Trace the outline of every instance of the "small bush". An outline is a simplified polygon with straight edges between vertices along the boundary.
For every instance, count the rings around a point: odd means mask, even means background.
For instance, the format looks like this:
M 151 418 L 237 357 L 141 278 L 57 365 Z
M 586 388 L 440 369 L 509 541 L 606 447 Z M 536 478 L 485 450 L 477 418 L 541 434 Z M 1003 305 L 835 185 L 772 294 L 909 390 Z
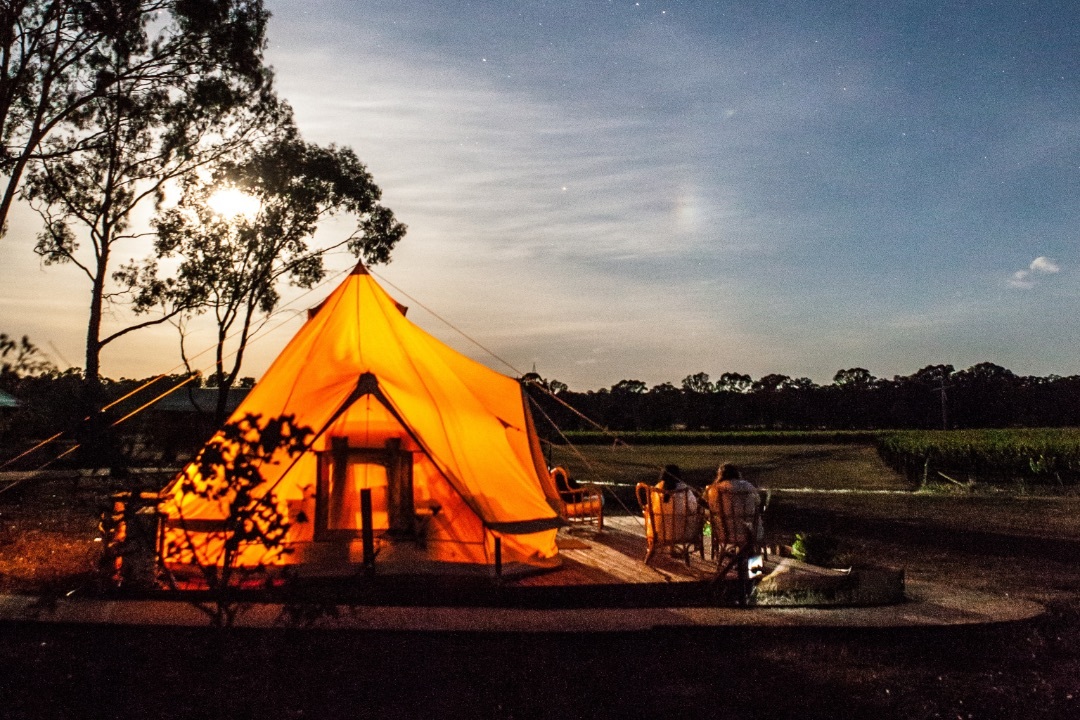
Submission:
M 815 533 L 797 533 L 792 548 L 792 555 L 797 560 L 818 566 L 827 567 L 834 564 L 838 548 L 838 543 L 835 537 L 827 534 Z

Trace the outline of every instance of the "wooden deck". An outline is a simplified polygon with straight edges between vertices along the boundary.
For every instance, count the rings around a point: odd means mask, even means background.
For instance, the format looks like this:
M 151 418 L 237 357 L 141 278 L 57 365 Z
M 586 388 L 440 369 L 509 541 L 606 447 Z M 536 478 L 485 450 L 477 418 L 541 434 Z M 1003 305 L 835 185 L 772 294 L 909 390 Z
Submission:
M 681 559 L 673 558 L 661 551 L 656 552 L 649 565 L 645 564 L 646 543 L 643 519 L 639 516 L 606 516 L 604 531 L 581 528 L 565 528 L 559 531 L 558 542 L 562 566 L 554 570 L 514 581 L 521 586 L 570 586 L 624 584 L 662 584 L 708 580 L 715 576 L 715 562 L 709 559 L 707 543 L 704 560 L 699 554 L 692 554 L 689 566 Z
M 606 517 L 603 532 L 561 529 L 558 538 L 562 566 L 552 571 L 519 578 L 507 582 L 522 592 L 521 601 L 539 605 L 634 607 L 661 606 L 725 605 L 736 603 L 738 587 L 733 567 L 722 580 L 716 576 L 716 561 L 709 558 L 708 537 L 704 558 L 692 553 L 689 564 L 662 551 L 656 553 L 649 564 L 644 563 L 646 544 L 643 520 L 637 516 Z M 858 606 L 895 604 L 905 598 L 903 571 L 898 569 L 865 567 L 842 569 L 821 568 L 771 553 L 766 559 L 754 596 L 753 604 L 764 606 Z
M 326 567 L 305 567 L 294 584 L 281 586 L 277 592 L 252 593 L 252 599 L 303 604 L 315 597 L 321 601 L 358 605 L 527 608 L 540 609 L 681 607 L 712 607 L 733 605 L 741 599 L 734 570 L 718 580 L 715 560 L 692 553 L 689 563 L 659 550 L 647 565 L 644 561 L 646 543 L 643 519 L 635 515 L 607 516 L 603 532 L 581 527 L 561 528 L 557 537 L 560 565 L 547 570 L 516 563 L 503 567 L 503 574 L 497 577 L 492 566 L 449 564 L 425 560 L 413 544 L 399 543 L 378 556 L 374 572 L 366 575 L 360 565 L 337 562 Z M 768 555 L 752 604 L 776 606 L 882 605 L 904 600 L 903 572 L 890 570 L 843 570 L 819 568 L 773 554 Z

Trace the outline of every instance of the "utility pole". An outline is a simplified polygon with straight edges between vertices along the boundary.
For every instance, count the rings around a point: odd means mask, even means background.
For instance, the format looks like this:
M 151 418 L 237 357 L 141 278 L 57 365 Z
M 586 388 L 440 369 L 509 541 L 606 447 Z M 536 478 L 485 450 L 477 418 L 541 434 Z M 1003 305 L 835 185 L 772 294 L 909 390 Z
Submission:
M 947 398 L 946 389 L 951 386 L 946 385 L 944 371 L 939 376 L 939 387 L 936 391 L 940 393 L 941 412 L 942 420 L 942 430 L 948 430 L 947 405 Z

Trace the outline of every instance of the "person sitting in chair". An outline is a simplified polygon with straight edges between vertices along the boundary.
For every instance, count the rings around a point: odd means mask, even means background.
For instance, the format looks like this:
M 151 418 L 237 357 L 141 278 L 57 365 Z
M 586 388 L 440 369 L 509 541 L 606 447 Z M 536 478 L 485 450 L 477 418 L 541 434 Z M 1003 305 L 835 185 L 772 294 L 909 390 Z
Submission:
M 659 494 L 659 502 L 653 509 L 654 522 L 662 524 L 660 531 L 662 536 L 671 541 L 683 542 L 691 539 L 698 530 L 699 519 L 698 498 L 696 494 L 683 480 L 681 469 L 676 464 L 668 464 L 661 472 L 659 481 L 655 487 L 663 492 Z
M 656 486 L 658 488 L 665 491 L 665 493 L 671 493 L 687 487 L 683 480 L 681 470 L 679 466 L 675 464 L 668 464 L 661 470 L 660 479 Z
M 712 554 L 718 561 L 717 575 L 722 578 L 732 565 L 736 568 L 738 580 L 738 603 L 744 605 L 748 602 L 752 592 L 752 558 L 756 555 L 764 536 L 761 494 L 756 486 L 742 478 L 739 468 L 729 463 L 719 466 L 716 481 L 707 488 L 706 495 L 712 526 Z M 755 568 L 760 569 L 760 563 L 755 563 Z
M 715 526 L 720 523 L 713 522 L 713 534 L 729 532 L 734 537 L 718 537 L 719 542 L 741 545 L 749 541 L 760 542 L 764 537 L 764 530 L 760 512 L 761 496 L 757 487 L 743 478 L 738 467 L 730 463 L 723 463 L 718 470 L 716 479 L 709 491 L 717 493 L 716 502 L 728 528 Z

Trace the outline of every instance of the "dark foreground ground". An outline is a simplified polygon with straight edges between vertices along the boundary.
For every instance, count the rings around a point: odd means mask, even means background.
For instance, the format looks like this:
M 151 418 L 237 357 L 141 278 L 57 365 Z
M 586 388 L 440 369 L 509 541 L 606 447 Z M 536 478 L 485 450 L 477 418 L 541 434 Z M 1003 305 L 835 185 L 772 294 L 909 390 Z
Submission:
M 773 507 L 773 533 L 827 529 L 839 537 L 844 552 L 905 567 L 909 577 L 1016 595 L 1045 603 L 1046 615 L 1021 624 L 923 629 L 808 629 L 744 628 L 563 635 L 180 629 L 0 623 L 0 718 L 357 718 L 378 717 L 501 718 L 681 717 L 886 718 L 1080 718 L 1080 568 L 1075 500 L 1053 500 L 1032 510 L 1031 502 L 974 501 L 970 498 L 932 498 L 918 508 L 889 507 L 890 499 L 859 501 L 781 495 Z M 0 504 L 0 587 L 11 593 L 37 585 L 60 591 L 81 581 L 74 571 L 94 558 L 94 524 L 86 487 L 66 496 L 57 488 L 59 516 L 32 519 L 33 496 Z M 1052 531 L 1043 532 L 1025 516 L 1055 518 Z M 54 571 L 34 571 L 51 552 Z
M 226 635 L 194 630 L 21 625 L 3 628 L 4 718 L 101 717 L 105 718 L 492 717 L 522 718 L 651 717 L 802 717 L 974 718 L 1077 717 L 1076 615 L 1070 614 L 1025 627 L 905 631 L 789 630 L 664 631 L 631 635 L 576 635 L 348 634 L 313 631 L 231 631 Z

